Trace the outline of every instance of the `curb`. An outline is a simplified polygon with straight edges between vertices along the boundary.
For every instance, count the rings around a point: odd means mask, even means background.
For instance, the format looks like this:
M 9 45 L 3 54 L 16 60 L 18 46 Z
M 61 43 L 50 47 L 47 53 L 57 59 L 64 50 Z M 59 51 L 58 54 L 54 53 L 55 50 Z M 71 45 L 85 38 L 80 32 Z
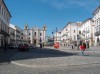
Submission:
M 79 64 L 75 65 L 77 64 L 67 65 L 60 65 L 48 66 L 44 65 L 46 66 L 39 66 L 33 65 L 29 65 L 17 63 L 13 61 L 10 62 L 13 64 L 19 66 L 31 68 L 45 68 L 58 67 L 64 67 L 68 66 L 66 67 L 71 66 L 78 66 L 85 65 L 89 65 L 93 64 L 91 65 L 96 64 L 100 64 L 100 63 L 91 63 L 83 64 Z

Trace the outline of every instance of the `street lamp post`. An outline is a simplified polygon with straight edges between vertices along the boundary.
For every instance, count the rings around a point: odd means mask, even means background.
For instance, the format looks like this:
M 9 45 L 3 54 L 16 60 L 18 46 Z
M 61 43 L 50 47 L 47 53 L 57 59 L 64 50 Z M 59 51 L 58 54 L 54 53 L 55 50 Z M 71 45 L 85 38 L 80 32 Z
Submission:
M 56 42 L 57 40 L 57 26 L 56 28 Z
M 57 32 L 58 30 L 56 26 L 56 30 L 53 30 L 52 33 L 53 34 L 55 33 L 56 36 L 54 37 L 54 35 L 52 36 L 56 39 L 54 39 L 57 43 Z
M 55 43 L 54 41 L 54 46 L 55 48 L 59 48 L 59 43 L 57 42 L 57 31 L 58 31 L 56 26 L 56 30 L 55 30 L 54 29 L 52 33 L 54 33 L 54 30 L 55 32 L 56 34 L 55 34 L 56 36 L 55 42 L 56 41 Z

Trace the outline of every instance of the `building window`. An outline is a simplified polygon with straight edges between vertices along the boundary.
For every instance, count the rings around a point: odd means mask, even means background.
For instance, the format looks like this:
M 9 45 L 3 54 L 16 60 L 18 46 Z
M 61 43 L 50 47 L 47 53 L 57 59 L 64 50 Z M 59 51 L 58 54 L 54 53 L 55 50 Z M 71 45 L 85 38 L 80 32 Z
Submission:
M 1 20 L 0 22 L 0 31 L 1 29 Z
M 74 34 L 74 40 L 76 40 L 76 36 Z
M 96 28 L 96 33 L 98 30 L 98 25 Z
M 0 14 L 1 12 L 1 4 L 0 6 Z
M 40 33 L 40 36 L 42 36 L 42 33 Z
M 3 7 L 1 11 L 1 12 L 3 16 Z
M 20 38 L 23 39 L 23 37 Z
M 1 21 L 1 29 L 2 31 L 2 26 L 3 26 Z
M 74 32 L 75 34 L 75 29 Z
M 79 31 L 79 34 L 81 34 L 81 31 Z
M 99 26 L 99 32 L 100 30 L 100 24 Z
M 99 19 L 99 26 L 100 24 L 100 17 Z
M 36 31 L 34 35 L 36 36 Z
M 30 37 L 30 32 L 29 35 Z
M 97 38 L 97 42 L 99 42 L 99 38 Z
M 4 30 L 4 25 L 2 21 L 1 26 L 2 24 L 2 30 Z
M 9 27 L 7 25 L 6 29 L 7 28 L 6 32 L 9 33 Z
M 4 32 L 6 29 L 6 25 L 4 23 Z
M 98 26 L 99 24 L 99 17 L 98 19 Z
M 41 36 L 39 42 L 42 42 Z

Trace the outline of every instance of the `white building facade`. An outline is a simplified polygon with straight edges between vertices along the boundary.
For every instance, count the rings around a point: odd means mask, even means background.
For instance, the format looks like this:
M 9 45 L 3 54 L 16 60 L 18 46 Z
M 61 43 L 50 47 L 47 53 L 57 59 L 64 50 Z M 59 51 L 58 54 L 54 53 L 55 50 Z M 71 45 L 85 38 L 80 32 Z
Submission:
M 28 25 L 25 25 L 25 27 L 23 31 L 25 41 L 30 44 L 38 45 L 41 41 L 44 45 L 46 41 L 46 26 L 42 26 L 44 27 L 41 29 L 37 28 L 39 27 L 34 27 L 30 29 L 29 29 Z
M 94 22 L 92 18 L 88 18 L 88 19 L 83 22 L 82 21 L 81 32 L 83 36 L 82 40 L 88 44 L 90 46 L 94 46 L 95 37 L 94 36 Z
M 57 31 L 59 32 L 54 33 L 54 38 L 53 36 L 54 42 L 59 42 L 57 43 L 61 44 L 61 31 Z
M 64 46 L 68 46 L 72 43 L 77 43 L 77 39 L 78 31 L 78 26 L 77 25 L 78 23 L 73 22 L 69 22 L 61 31 L 61 44 Z
M 7 43 L 14 44 L 15 42 L 15 29 L 14 29 L 11 27 L 9 27 L 9 33 L 10 37 L 9 38 L 9 42 Z
M 4 0 L 0 0 L 0 47 L 6 47 L 7 43 L 8 45 L 9 33 L 9 20 L 10 22 L 11 15 L 8 9 L 7 8 L 5 2 L 4 4 Z
M 14 42 L 13 43 L 17 45 L 18 45 L 23 42 L 23 37 L 22 39 L 23 35 L 23 30 L 17 26 L 12 24 L 10 24 L 10 28 L 14 29 Z M 10 35 L 12 32 L 13 31 L 10 31 Z M 10 37 L 10 39 L 11 39 L 11 38 Z M 10 42 L 11 42 L 11 41 L 10 40 Z
M 98 45 L 100 45 L 100 5 L 93 13 L 93 18 L 95 26 L 95 43 L 96 47 Z

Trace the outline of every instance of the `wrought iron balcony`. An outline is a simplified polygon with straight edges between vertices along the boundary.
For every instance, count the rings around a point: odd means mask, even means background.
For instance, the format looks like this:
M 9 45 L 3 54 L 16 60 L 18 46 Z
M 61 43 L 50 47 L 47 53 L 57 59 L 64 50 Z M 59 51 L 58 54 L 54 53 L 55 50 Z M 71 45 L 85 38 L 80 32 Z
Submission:
M 0 30 L 0 33 L 6 37 L 9 37 L 10 36 L 9 33 L 8 33 L 5 31 L 4 30 Z
M 100 34 L 100 29 L 98 32 L 99 36 Z
M 9 34 L 15 36 L 15 34 L 13 33 L 11 33 Z
M 82 33 L 85 33 L 87 31 L 83 30 Z
M 99 36 L 100 35 L 99 32 L 100 31 L 96 32 L 95 31 L 95 36 Z
M 86 33 L 89 33 L 91 31 L 87 30 Z
M 77 39 L 81 39 L 81 36 L 79 35 L 77 35 Z

